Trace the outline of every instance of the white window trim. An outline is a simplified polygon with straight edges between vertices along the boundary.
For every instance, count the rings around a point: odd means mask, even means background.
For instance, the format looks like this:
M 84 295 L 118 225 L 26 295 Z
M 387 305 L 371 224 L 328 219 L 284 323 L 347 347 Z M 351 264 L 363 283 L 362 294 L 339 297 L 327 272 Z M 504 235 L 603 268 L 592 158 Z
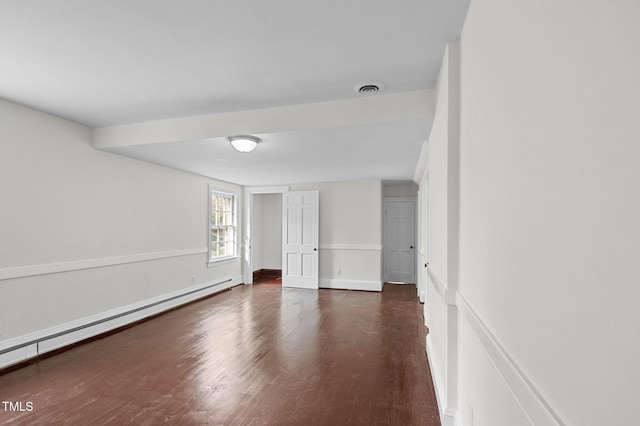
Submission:
M 208 266 L 218 265 L 240 259 L 240 249 L 239 245 L 240 241 L 239 212 L 238 201 L 240 197 L 240 191 L 228 188 L 221 187 L 209 184 L 208 189 L 208 205 L 207 222 L 208 226 L 207 231 L 207 242 Z M 211 202 L 213 193 L 233 196 L 233 225 L 235 228 L 234 255 L 211 259 L 211 229 L 212 225 L 211 220 L 211 214 L 212 206 Z

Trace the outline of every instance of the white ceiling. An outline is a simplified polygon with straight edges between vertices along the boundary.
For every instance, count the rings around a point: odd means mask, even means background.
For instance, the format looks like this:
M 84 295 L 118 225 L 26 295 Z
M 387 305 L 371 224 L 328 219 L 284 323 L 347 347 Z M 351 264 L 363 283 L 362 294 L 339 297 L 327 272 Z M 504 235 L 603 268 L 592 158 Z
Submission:
M 469 0 L 272 0 L 268 1 L 216 0 L 30 0 L 20 1 L 0 0 L 0 97 L 96 128 L 175 118 L 281 107 L 357 98 L 352 86 L 363 81 L 381 81 L 387 86 L 380 96 L 434 87 L 446 42 L 458 38 Z M 422 142 L 428 135 L 432 117 L 425 116 L 422 122 L 411 119 L 355 126 L 299 129 L 292 122 L 292 129 L 262 134 L 264 141 L 255 152 L 244 156 L 220 148 L 222 139 L 166 141 L 140 146 L 122 146 L 111 151 L 205 175 L 244 184 L 265 184 L 369 178 L 412 179 Z
M 419 152 L 428 126 L 424 119 L 398 123 L 385 123 L 369 125 L 286 132 L 269 134 L 257 134 L 263 141 L 252 154 L 239 153 L 232 148 L 226 138 L 220 138 L 128 146 L 106 150 L 131 157 L 207 176 L 217 176 L 223 180 L 249 186 L 282 185 L 293 183 L 351 180 L 355 172 L 360 179 L 372 179 L 395 180 L 399 177 L 413 176 L 419 157 L 406 158 L 406 152 Z M 288 152 L 288 158 L 283 165 L 282 152 Z M 254 175 L 251 170 L 260 170 L 259 176 Z

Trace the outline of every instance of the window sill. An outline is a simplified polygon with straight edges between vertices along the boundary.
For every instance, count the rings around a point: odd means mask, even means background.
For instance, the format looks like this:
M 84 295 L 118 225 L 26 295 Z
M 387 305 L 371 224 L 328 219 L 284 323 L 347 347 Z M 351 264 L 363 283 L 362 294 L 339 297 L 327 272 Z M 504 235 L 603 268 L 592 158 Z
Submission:
M 234 262 L 239 260 L 240 258 L 239 256 L 236 256 L 232 257 L 228 257 L 211 260 L 209 260 L 207 266 L 210 267 L 216 266 L 220 265 Z

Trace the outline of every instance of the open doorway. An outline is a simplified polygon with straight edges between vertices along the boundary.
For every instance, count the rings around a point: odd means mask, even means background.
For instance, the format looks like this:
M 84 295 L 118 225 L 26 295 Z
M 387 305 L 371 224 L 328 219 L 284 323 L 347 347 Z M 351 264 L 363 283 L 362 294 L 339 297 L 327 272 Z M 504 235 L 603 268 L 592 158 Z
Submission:
M 253 228 L 251 272 L 254 284 L 270 284 L 281 285 L 282 273 L 282 193 L 277 193 L 253 194 L 252 217 Z
M 282 195 L 288 191 L 288 186 L 275 186 L 273 187 L 249 187 L 245 188 L 243 208 L 244 212 L 242 255 L 243 269 L 243 280 L 245 284 L 253 284 L 255 271 L 257 279 L 265 274 L 264 269 L 282 270 L 281 248 L 282 240 Z M 277 252 L 280 257 L 280 263 L 275 262 L 272 255 Z M 277 199 L 279 203 L 277 208 L 272 208 Z M 254 203 L 257 204 L 258 212 L 254 213 Z M 274 196 L 280 198 L 259 198 L 265 196 Z M 267 244 L 264 243 L 265 232 L 267 236 Z M 276 239 L 277 243 L 273 243 L 272 233 Z M 266 272 L 272 275 L 278 272 Z M 276 248 L 276 244 L 280 244 L 280 248 Z M 265 259 L 265 249 L 267 254 Z
M 319 289 L 318 249 L 319 231 L 319 190 L 289 191 L 288 187 L 247 187 L 245 191 L 242 255 L 243 269 L 243 280 L 245 284 L 254 284 L 254 271 L 257 278 L 278 275 L 282 276 L 281 286 L 311 289 Z M 267 194 L 275 197 L 262 197 Z

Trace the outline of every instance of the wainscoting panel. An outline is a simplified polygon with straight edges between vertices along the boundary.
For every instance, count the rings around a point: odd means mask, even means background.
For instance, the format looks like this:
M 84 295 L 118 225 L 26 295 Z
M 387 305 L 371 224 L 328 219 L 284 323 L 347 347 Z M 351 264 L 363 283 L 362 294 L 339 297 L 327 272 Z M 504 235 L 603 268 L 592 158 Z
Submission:
M 461 346 L 482 348 L 479 356 L 488 357 L 487 365 L 495 366 L 494 374 L 490 376 L 497 393 L 503 393 L 505 400 L 516 401 L 508 406 L 513 406 L 511 410 L 504 409 L 505 416 L 508 410 L 513 418 L 524 418 L 534 426 L 563 426 L 562 421 L 511 356 L 498 341 L 493 333 L 459 291 L 450 290 L 439 278 L 432 268 L 428 268 L 431 301 L 427 300 L 426 309 L 431 311 L 427 319 L 435 323 L 426 322 L 431 332 L 427 337 L 427 353 L 432 369 L 432 376 L 441 413 L 443 425 L 465 426 L 470 419 L 471 415 L 463 394 L 469 392 L 464 382 L 468 379 L 462 371 L 458 377 L 459 391 L 458 412 L 448 410 L 446 375 L 446 367 L 442 361 L 470 365 L 472 361 L 464 358 L 474 356 L 462 350 L 455 356 L 446 352 L 444 356 L 438 357 L 436 352 L 447 351 L 446 339 L 458 339 Z M 448 309 L 458 309 L 456 328 L 465 328 L 466 333 L 460 335 L 460 330 L 448 330 L 449 322 L 441 322 L 439 318 L 432 315 L 440 315 L 444 307 Z M 463 341 L 470 332 L 474 337 L 474 343 Z M 437 348 L 433 348 L 436 341 L 440 342 Z M 484 380 L 489 380 L 487 375 Z
M 426 337 L 426 345 L 427 357 L 431 373 L 431 376 L 434 386 L 441 419 L 442 426 L 456 426 L 455 412 L 449 409 L 444 407 L 446 400 L 445 389 L 444 385 L 441 381 L 440 377 L 444 377 L 444 371 L 441 369 L 445 366 L 440 366 L 433 355 L 432 345 L 429 333 Z
M 382 251 L 382 245 L 370 244 L 351 244 L 335 243 L 330 244 L 320 244 L 319 247 L 322 250 L 365 250 Z
M 456 297 L 457 305 L 461 313 L 461 318 L 471 329 L 502 379 L 532 425 L 539 426 L 560 426 L 564 424 L 559 417 L 509 354 L 498 341 L 490 329 L 477 314 L 465 298 L 458 292 Z

